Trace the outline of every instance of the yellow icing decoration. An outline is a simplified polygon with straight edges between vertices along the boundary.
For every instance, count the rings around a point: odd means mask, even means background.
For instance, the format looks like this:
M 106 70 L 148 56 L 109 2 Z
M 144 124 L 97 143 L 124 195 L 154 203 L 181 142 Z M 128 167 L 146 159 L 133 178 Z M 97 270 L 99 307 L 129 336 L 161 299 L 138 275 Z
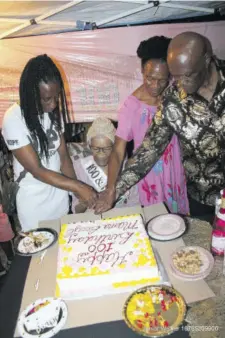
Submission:
M 78 272 L 83 273 L 87 270 L 86 269 L 85 267 L 80 267 L 78 270 Z
M 65 263 L 68 259 L 68 257 L 64 257 L 63 260 Z
M 66 252 L 71 252 L 72 251 L 72 247 L 67 247 L 65 244 L 62 248 L 63 251 Z
M 134 234 L 136 235 L 134 236 L 138 236 L 136 237 L 140 236 L 140 232 L 138 232 Z
M 126 268 L 126 264 L 124 262 L 123 264 L 119 264 L 118 267 L 122 269 Z
M 140 254 L 138 257 L 137 261 L 134 263 L 133 262 L 133 266 L 134 266 L 138 267 L 146 265 L 146 264 L 150 262 L 149 261 L 148 256 L 147 258 L 144 254 Z
M 56 283 L 55 296 L 56 298 L 60 298 L 60 289 L 58 283 Z
M 97 267 L 92 267 L 91 270 L 90 274 L 93 275 L 97 275 L 102 273 L 104 271 L 102 271 Z
M 63 274 L 68 278 L 70 278 L 71 277 L 72 269 L 73 271 L 72 267 L 65 265 L 62 269 Z
M 115 288 L 127 287 L 136 286 L 144 284 L 149 284 L 157 282 L 160 280 L 160 277 L 157 277 L 149 279 L 144 279 L 131 281 L 127 281 L 115 283 L 114 283 L 111 285 Z
M 61 230 L 59 236 L 58 241 L 60 245 L 66 244 L 66 240 L 64 238 L 65 233 L 67 228 L 67 224 L 63 224 L 61 227 Z
M 99 275 L 103 275 L 110 274 L 110 270 L 101 271 L 98 267 L 93 267 L 90 272 L 87 272 L 85 267 L 80 267 L 77 273 L 72 273 L 73 271 L 72 267 L 68 266 L 64 266 L 62 269 L 62 272 L 57 275 L 57 279 L 75 278 L 88 277 Z
M 118 220 L 132 218 L 139 216 L 141 216 L 141 214 L 131 214 L 133 215 L 125 216 L 119 216 L 112 218 L 107 218 L 101 220 L 103 221 L 114 220 Z
M 138 248 L 140 246 L 145 246 L 146 245 L 145 242 L 146 244 L 145 239 L 139 239 L 134 243 L 133 248 Z M 147 241 L 149 242 L 148 239 Z

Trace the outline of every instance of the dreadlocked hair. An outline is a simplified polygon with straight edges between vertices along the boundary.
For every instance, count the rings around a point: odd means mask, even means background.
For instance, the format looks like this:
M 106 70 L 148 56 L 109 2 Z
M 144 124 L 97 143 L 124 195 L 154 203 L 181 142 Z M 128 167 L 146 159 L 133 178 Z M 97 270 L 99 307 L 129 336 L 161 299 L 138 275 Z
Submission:
M 21 75 L 19 89 L 21 111 L 27 126 L 34 140 L 40 144 L 40 156 L 44 155 L 47 159 L 49 158 L 48 147 L 48 140 L 40 121 L 43 113 L 41 102 L 39 86 L 41 82 L 47 83 L 51 82 L 55 82 L 59 84 L 61 89 L 59 99 L 59 105 L 53 112 L 49 113 L 49 116 L 58 133 L 62 132 L 61 113 L 64 124 L 69 123 L 69 116 L 64 86 L 61 75 L 57 67 L 50 57 L 46 55 L 40 55 L 30 60 L 26 65 Z
M 168 47 L 171 40 L 171 39 L 164 36 L 155 36 L 148 39 L 149 40 L 144 40 L 140 43 L 138 48 L 137 51 L 137 56 L 141 59 L 142 67 L 144 67 L 146 63 L 147 62 L 152 59 L 156 59 L 161 60 L 166 63 L 167 53 Z

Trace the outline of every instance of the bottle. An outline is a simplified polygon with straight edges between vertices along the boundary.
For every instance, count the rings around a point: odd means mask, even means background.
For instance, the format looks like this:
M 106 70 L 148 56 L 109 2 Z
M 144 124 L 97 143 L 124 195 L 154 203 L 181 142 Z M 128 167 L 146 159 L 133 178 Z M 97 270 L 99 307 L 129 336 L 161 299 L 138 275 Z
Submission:
M 223 190 L 221 201 L 221 203 L 219 211 L 215 217 L 215 219 L 213 225 L 212 238 L 211 251 L 213 255 L 218 256 L 224 256 L 225 242 L 225 190 Z
M 221 205 L 221 201 L 223 193 L 223 190 L 220 190 L 220 195 L 216 197 L 215 210 L 215 215 L 217 215 L 219 211 Z

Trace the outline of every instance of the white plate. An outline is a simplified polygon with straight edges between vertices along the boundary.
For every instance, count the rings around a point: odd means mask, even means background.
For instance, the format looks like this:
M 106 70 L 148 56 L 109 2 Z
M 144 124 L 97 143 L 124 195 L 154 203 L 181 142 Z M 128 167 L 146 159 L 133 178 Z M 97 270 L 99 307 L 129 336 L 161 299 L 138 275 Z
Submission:
M 36 306 L 46 301 L 51 301 L 55 298 L 48 297 L 48 298 L 39 299 L 33 303 L 28 306 L 21 314 L 18 321 L 18 331 L 22 338 L 50 338 L 57 334 L 64 326 L 66 322 L 68 314 L 67 306 L 63 300 L 60 300 L 60 319 L 57 324 L 57 325 L 52 328 L 46 332 L 42 334 L 37 334 L 39 333 L 33 334 L 28 332 L 25 327 L 24 325 L 24 321 L 26 317 L 30 310 Z
M 166 214 L 157 217 L 152 220 L 148 223 L 147 229 L 149 236 L 153 238 L 154 239 L 163 241 L 175 239 L 175 238 L 179 237 L 185 232 L 186 228 L 184 220 L 179 216 L 177 215 L 170 214 Z
M 42 245 L 35 247 L 34 243 L 31 237 L 28 236 L 24 237 L 18 236 L 15 243 L 15 250 L 18 255 L 26 256 L 30 256 L 40 252 L 48 248 L 54 244 L 57 240 L 58 239 L 58 235 L 56 231 L 52 229 L 44 228 L 40 228 L 29 231 L 29 233 L 35 236 L 42 234 L 46 240 L 46 241 L 42 243 Z
M 201 247 L 195 246 L 185 246 L 179 248 L 171 255 L 170 262 L 170 266 L 172 271 L 174 275 L 180 279 L 184 280 L 193 281 L 200 280 L 206 278 L 210 273 L 213 267 L 214 263 L 214 259 L 210 252 L 205 249 Z M 202 262 L 199 273 L 193 274 L 191 274 L 185 273 L 176 268 L 176 267 L 173 262 L 173 255 L 182 250 L 186 251 L 193 250 L 198 251 L 200 258 Z

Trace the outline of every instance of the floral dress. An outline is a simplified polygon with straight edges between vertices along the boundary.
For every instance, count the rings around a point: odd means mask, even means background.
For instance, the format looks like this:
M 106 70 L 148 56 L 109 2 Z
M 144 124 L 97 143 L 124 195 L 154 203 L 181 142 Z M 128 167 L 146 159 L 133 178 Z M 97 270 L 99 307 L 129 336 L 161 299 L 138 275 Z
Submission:
M 152 205 L 152 204 L 164 202 L 172 213 L 189 214 L 189 206 L 187 196 L 186 181 L 183 167 L 178 139 L 175 134 L 162 156 L 147 175 L 138 183 L 138 187 L 140 204 L 144 206 Z M 116 135 L 127 142 L 134 140 L 134 151 L 142 144 L 145 134 L 155 115 L 157 107 L 155 106 L 151 106 L 138 100 L 135 96 L 131 95 L 125 101 L 119 110 L 118 125 Z M 139 163 L 140 167 L 143 163 Z

